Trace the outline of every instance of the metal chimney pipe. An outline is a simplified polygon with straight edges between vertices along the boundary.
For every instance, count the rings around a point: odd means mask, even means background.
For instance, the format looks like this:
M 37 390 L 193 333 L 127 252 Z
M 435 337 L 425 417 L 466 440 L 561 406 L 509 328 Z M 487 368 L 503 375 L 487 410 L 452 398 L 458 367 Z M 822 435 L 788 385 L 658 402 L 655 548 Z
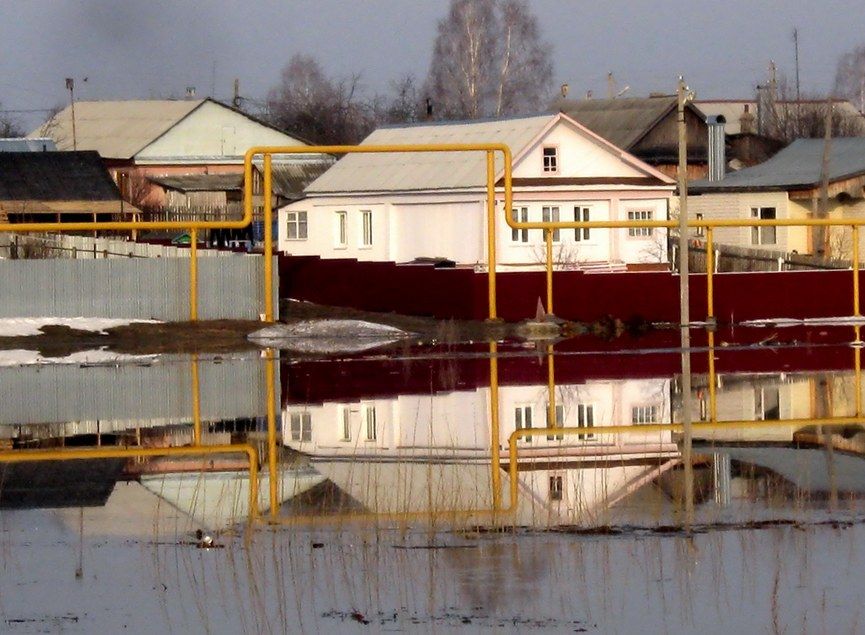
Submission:
M 723 115 L 707 116 L 708 134 L 708 181 L 719 181 L 724 178 L 726 169 L 725 144 L 725 129 L 726 120 Z

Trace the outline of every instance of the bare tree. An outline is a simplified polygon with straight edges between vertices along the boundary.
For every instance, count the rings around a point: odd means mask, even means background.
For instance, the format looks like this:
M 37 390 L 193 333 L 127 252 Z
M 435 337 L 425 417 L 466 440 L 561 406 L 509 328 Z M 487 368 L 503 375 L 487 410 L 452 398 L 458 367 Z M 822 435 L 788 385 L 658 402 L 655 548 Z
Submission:
M 0 104 L 0 138 L 8 138 L 23 137 L 25 133 L 18 122 L 10 116 L 8 112 L 2 110 L 2 104 Z
M 425 88 L 433 103 L 438 118 L 461 118 L 472 119 L 487 116 L 500 116 L 528 112 L 539 109 L 547 100 L 552 77 L 551 47 L 541 40 L 537 22 L 524 0 L 452 0 L 448 16 L 440 21 Z
M 865 113 L 865 44 L 841 56 L 837 65 L 835 81 L 835 95 L 846 98 L 856 105 L 860 112 Z
M 268 117 L 272 123 L 290 133 L 316 143 L 329 144 L 356 143 L 368 134 L 374 126 L 374 121 L 367 104 L 362 103 L 357 94 L 359 75 L 344 80 L 333 80 L 327 77 L 317 61 L 311 56 L 295 54 L 281 72 L 281 84 L 269 92 L 267 103 Z

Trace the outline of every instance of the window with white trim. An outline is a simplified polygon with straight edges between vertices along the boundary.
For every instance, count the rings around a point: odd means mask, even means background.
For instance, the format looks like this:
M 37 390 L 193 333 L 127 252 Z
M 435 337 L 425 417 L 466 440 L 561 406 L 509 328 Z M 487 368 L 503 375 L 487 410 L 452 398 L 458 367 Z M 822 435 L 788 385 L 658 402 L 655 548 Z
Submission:
M 307 211 L 288 211 L 286 215 L 287 223 L 287 227 L 286 236 L 287 240 L 306 240 L 308 237 Z
M 627 212 L 628 221 L 649 221 L 653 220 L 653 210 L 631 210 Z M 650 237 L 653 233 L 653 228 L 649 227 L 632 227 L 628 229 L 628 237 Z
M 311 416 L 309 412 L 295 412 L 290 414 L 290 432 L 292 441 L 308 442 L 311 441 Z
M 586 207 L 576 206 L 574 208 L 574 222 L 590 222 L 590 208 Z M 590 238 L 590 228 L 586 227 L 582 228 L 575 228 L 575 241 L 588 241 Z
M 759 387 L 755 388 L 755 420 L 770 420 L 772 421 L 780 419 L 780 400 L 779 389 L 776 385 L 772 387 Z
M 557 147 L 553 146 L 548 146 L 543 148 L 543 172 L 548 173 L 553 173 L 558 172 L 558 156 Z
M 639 424 L 654 423 L 658 421 L 658 409 L 656 405 L 643 405 L 641 406 L 636 406 L 632 407 L 632 411 L 631 424 Z
M 564 427 L 564 406 L 560 404 L 556 404 L 555 409 L 555 421 L 551 421 L 549 404 L 547 404 L 545 408 L 548 428 L 559 428 Z M 564 436 L 561 434 L 557 434 L 553 435 L 547 435 L 547 440 L 563 440 Z
M 363 407 L 363 417 L 366 433 L 366 441 L 375 441 L 377 438 L 377 428 L 376 411 L 374 405 L 367 405 Z
M 751 241 L 753 245 L 772 245 L 776 244 L 776 227 L 772 226 L 764 226 L 760 227 L 751 227 Z M 751 217 L 756 220 L 772 220 L 776 219 L 776 207 L 756 207 L 751 209 Z
M 342 406 L 339 411 L 340 440 L 344 442 L 351 442 L 351 411 L 349 406 Z
M 361 211 L 362 221 L 362 227 L 361 246 L 366 247 L 371 247 L 373 244 L 373 222 L 372 211 L 368 210 Z
M 594 410 L 593 405 L 580 403 L 582 404 L 577 404 L 577 428 L 593 429 L 594 425 Z M 587 432 L 577 434 L 579 440 L 593 440 L 595 437 L 594 433 Z
M 532 405 L 515 406 L 515 430 L 526 429 L 531 429 L 533 426 L 533 409 Z M 520 438 L 525 442 L 530 442 L 533 440 L 531 434 Z
M 705 233 L 705 228 L 701 226 L 695 228 L 695 236 L 700 237 L 704 237 Z M 696 213 L 696 221 L 703 221 L 703 213 Z
M 528 222 L 528 207 L 520 207 L 511 209 L 511 219 L 517 222 Z M 528 229 L 518 229 L 512 228 L 511 242 L 528 243 Z
M 558 206 L 542 206 L 542 222 L 558 222 L 560 219 L 560 211 Z M 552 229 L 552 242 L 559 242 L 560 238 L 560 229 Z
M 347 245 L 347 211 L 335 211 L 335 246 L 338 248 L 345 248 Z
M 563 498 L 563 476 L 559 475 L 551 475 L 549 478 L 549 497 L 551 501 L 561 501 Z

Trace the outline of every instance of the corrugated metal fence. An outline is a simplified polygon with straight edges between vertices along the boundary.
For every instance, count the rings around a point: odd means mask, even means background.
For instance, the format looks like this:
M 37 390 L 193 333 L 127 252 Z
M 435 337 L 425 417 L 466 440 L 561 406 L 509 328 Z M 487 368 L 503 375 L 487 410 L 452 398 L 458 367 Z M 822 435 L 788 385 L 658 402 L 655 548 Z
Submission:
M 49 259 L 39 260 L 0 260 L 0 317 L 93 317 L 155 319 L 170 321 L 184 321 L 189 317 L 189 258 L 110 259 L 98 260 Z M 198 261 L 198 319 L 258 319 L 263 312 L 263 269 L 262 256 L 255 255 L 203 258 Z M 278 277 L 274 274 L 274 303 L 278 306 Z M 274 306 L 274 315 L 278 317 L 278 307 Z M 274 256 L 274 273 L 278 269 Z
M 82 368 L 76 365 L 49 365 L 7 368 L 0 368 L 0 425 L 49 424 L 76 423 L 75 433 L 94 431 L 89 423 L 99 422 L 99 429 L 104 432 L 191 422 L 193 414 L 192 387 L 192 362 L 160 358 L 147 365 L 126 364 Z M 209 421 L 266 416 L 266 386 L 264 365 L 260 359 L 227 359 L 216 362 L 199 361 L 199 385 L 202 420 Z

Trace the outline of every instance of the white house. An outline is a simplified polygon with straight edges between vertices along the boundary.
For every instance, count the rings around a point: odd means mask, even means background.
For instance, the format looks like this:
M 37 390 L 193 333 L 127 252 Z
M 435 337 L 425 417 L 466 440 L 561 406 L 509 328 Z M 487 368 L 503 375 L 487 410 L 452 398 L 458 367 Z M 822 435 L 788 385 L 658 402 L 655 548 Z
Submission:
M 459 265 L 483 268 L 487 265 L 486 222 L 486 158 L 483 152 L 348 154 L 305 189 L 306 198 L 279 210 L 279 249 L 286 254 L 404 263 L 421 258 L 448 259 Z M 635 220 L 667 219 L 673 180 L 597 135 L 563 113 L 484 121 L 432 123 L 380 128 L 363 141 L 363 145 L 398 144 L 507 143 L 513 154 L 514 217 L 522 221 Z M 559 268 L 577 268 L 588 263 L 611 264 L 620 269 L 667 266 L 666 229 L 569 229 L 554 232 L 554 257 Z M 538 268 L 546 260 L 542 230 L 511 230 L 504 219 L 501 152 L 496 154 L 497 260 L 501 271 Z

